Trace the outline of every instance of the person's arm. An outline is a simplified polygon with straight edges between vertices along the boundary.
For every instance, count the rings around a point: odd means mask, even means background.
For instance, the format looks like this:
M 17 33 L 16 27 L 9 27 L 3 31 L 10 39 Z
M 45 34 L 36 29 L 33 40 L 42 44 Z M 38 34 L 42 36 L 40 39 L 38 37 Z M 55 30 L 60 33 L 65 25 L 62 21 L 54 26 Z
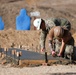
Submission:
M 50 38 L 49 36 L 49 45 L 51 52 L 52 56 L 55 56 L 56 55 L 55 50 L 53 44 L 53 38 Z
M 53 40 L 49 39 L 49 46 L 51 51 L 54 51 L 52 41 Z
M 63 39 L 62 38 L 62 42 L 60 50 L 58 56 L 61 56 L 65 48 L 65 43 Z
M 48 36 L 49 42 L 49 46 L 53 57 L 54 55 L 55 57 L 56 52 L 55 54 L 55 50 L 53 44 L 54 33 L 53 32 L 53 27 L 49 32 Z
M 49 41 L 49 45 L 52 52 L 54 50 L 53 46 L 54 48 L 53 44 L 54 34 L 54 26 L 49 32 L 48 37 Z
M 47 35 L 47 31 L 43 31 L 43 29 L 40 36 L 40 41 L 41 51 L 45 51 L 45 43 Z
M 71 39 L 71 34 L 69 32 L 62 38 L 62 42 L 59 54 L 61 56 L 65 48 L 65 44 Z

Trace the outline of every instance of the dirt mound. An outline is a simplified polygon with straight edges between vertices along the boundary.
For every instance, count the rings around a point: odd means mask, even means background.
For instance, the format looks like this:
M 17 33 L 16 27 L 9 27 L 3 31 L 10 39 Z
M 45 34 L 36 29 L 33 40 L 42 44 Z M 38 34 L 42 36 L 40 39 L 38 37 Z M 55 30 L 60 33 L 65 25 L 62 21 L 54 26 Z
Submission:
M 18 31 L 10 29 L 8 30 L 0 31 L 0 43 L 1 47 L 10 47 L 14 46 L 12 47 L 26 46 L 32 47 L 32 45 L 36 47 L 38 44 L 39 46 L 39 38 L 40 32 L 38 31 Z
M 39 16 L 43 18 L 56 17 L 65 17 L 66 18 L 71 22 L 73 30 L 71 31 L 74 32 L 75 32 L 75 29 L 76 25 L 75 27 L 76 21 L 75 22 L 76 16 L 75 18 L 76 9 L 74 8 L 76 5 L 76 1 L 73 2 L 73 0 L 68 1 L 62 0 L 64 1 L 57 0 L 59 1 L 54 0 L 50 0 L 52 1 L 48 0 L 49 1 L 44 0 L 38 0 L 40 1 L 34 0 L 10 0 L 4 1 L 6 0 L 0 0 L 0 17 L 1 15 L 5 24 L 5 29 L 7 29 L 11 28 L 15 30 L 16 28 L 16 19 L 15 21 L 17 14 L 18 16 L 21 8 L 25 8 L 26 9 L 29 16 L 30 16 L 30 12 L 37 11 L 39 11 L 41 15 Z M 32 24 L 31 27 L 32 29 Z
M 71 22 L 72 26 L 71 32 L 74 33 L 75 33 L 76 29 L 75 30 L 76 26 L 76 20 L 75 22 L 76 17 L 75 15 L 76 11 L 75 7 L 76 5 L 76 1 L 74 0 L 68 0 L 70 1 L 61 0 L 63 1 L 59 0 L 37 0 L 39 1 L 35 0 L 0 0 L 0 16 L 2 16 L 2 18 L 5 24 L 5 29 L 4 31 L 0 31 L 0 44 L 1 46 L 8 45 L 6 46 L 11 47 L 12 44 L 17 45 L 28 45 L 26 44 L 33 45 L 31 44 L 38 45 L 39 43 L 39 36 L 40 32 L 37 31 L 33 31 L 33 27 L 32 23 L 33 21 L 33 17 L 31 17 L 31 30 L 29 31 L 16 31 L 16 20 L 15 20 L 17 15 L 19 15 L 19 13 L 21 9 L 21 8 L 25 8 L 26 9 L 29 16 L 30 16 L 30 12 L 37 11 L 41 12 L 40 13 L 40 17 L 44 19 L 51 17 L 62 17 L 66 18 Z M 47 44 L 46 44 L 47 46 L 49 45 Z M 10 30 L 11 29 L 13 30 Z

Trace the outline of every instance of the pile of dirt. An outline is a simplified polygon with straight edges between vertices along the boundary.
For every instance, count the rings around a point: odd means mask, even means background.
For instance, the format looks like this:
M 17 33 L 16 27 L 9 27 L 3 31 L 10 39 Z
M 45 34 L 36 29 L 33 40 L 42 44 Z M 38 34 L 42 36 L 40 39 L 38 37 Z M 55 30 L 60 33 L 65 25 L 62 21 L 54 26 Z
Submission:
M 14 47 L 18 48 L 17 47 L 19 48 L 19 46 L 29 46 L 30 49 L 32 46 L 35 47 L 39 45 L 39 39 L 40 31 L 32 31 L 34 30 L 30 31 L 18 31 L 10 29 L 8 30 L 0 31 L 0 43 L 1 47 L 4 47 L 2 48 L 7 47 L 8 48 L 12 47 L 16 48 Z
M 57 0 L 59 1 L 54 0 L 50 0 L 52 1 L 48 0 L 49 1 L 44 0 L 38 0 L 40 1 L 34 0 L 10 0 L 4 1 L 6 0 L 0 0 L 0 17 L 1 15 L 5 24 L 5 29 L 7 29 L 11 28 L 15 30 L 16 28 L 16 19 L 15 21 L 16 17 L 17 16 L 18 16 L 21 9 L 24 8 L 26 9 L 28 14 L 31 18 L 31 21 L 33 17 L 30 16 L 30 12 L 37 11 L 39 11 L 41 15 L 39 16 L 44 19 L 51 17 L 62 17 L 66 18 L 71 22 L 73 30 L 71 31 L 74 32 L 75 30 L 76 25 L 75 27 L 76 21 L 75 22 L 76 16 L 75 18 L 76 9 L 74 8 L 76 5 L 76 1 L 73 2 L 73 0 L 68 1 L 62 0 L 64 1 Z M 31 27 L 33 30 L 32 26 L 32 22 L 31 25 Z
M 3 48 L 4 46 L 11 47 L 13 44 L 13 46 L 24 45 L 39 45 L 39 39 L 40 31 L 35 31 L 33 30 L 33 26 L 32 21 L 33 23 L 33 17 L 30 16 L 30 12 L 37 11 L 41 12 L 40 13 L 40 17 L 44 19 L 51 17 L 60 17 L 67 18 L 71 23 L 71 27 L 72 27 L 71 31 L 73 35 L 74 34 L 76 30 L 75 31 L 76 25 L 75 26 L 76 22 L 75 20 L 76 18 L 75 16 L 76 12 L 75 5 L 76 7 L 76 1 L 74 0 L 64 1 L 66 0 L 46 0 L 48 1 L 44 0 L 37 0 L 39 1 L 35 0 L 10 0 L 4 1 L 6 0 L 0 0 L 0 16 L 2 16 L 2 18 L 5 24 L 5 27 L 3 31 L 0 31 L 0 44 Z M 24 8 L 27 10 L 27 14 L 31 17 L 31 30 L 29 31 L 16 31 L 16 16 L 18 16 L 20 11 L 23 7 Z M 46 44 L 47 46 L 46 47 L 49 45 L 47 44 Z M 74 37 L 75 39 L 75 36 Z

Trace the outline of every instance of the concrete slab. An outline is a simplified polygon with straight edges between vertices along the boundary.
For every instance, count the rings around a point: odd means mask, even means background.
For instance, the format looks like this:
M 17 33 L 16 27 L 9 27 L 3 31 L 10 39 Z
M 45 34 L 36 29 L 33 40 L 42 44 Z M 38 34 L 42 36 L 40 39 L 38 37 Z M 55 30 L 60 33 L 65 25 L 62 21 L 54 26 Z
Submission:
M 41 54 L 36 52 L 24 50 L 19 49 L 15 48 L 10 48 L 9 50 L 8 48 L 7 54 L 4 50 L 3 48 L 2 51 L 9 56 L 13 58 L 14 58 L 15 55 L 15 59 L 17 59 L 17 55 L 15 54 L 14 56 L 12 53 L 13 50 L 16 50 L 16 54 L 18 52 L 22 52 L 22 57 L 21 55 L 20 60 L 45 60 L 45 54 Z M 47 55 L 47 59 L 50 60 L 56 60 L 57 59 L 58 61 L 59 57 L 52 57 L 51 55 Z M 62 59 L 63 59 L 63 58 L 62 57 Z
M 18 61 L 18 65 L 20 62 L 20 64 L 25 63 L 37 64 L 48 63 L 46 62 L 50 63 L 51 62 L 55 62 L 59 60 L 64 60 L 62 61 L 66 60 L 65 61 L 67 60 L 65 58 L 53 57 L 51 55 L 47 55 L 47 57 L 46 59 L 45 54 L 42 54 L 35 52 L 24 50 L 19 49 L 15 48 L 9 48 L 7 51 L 3 49 L 0 49 L 0 54 L 1 52 L 5 54 L 7 55 L 5 56 L 8 56 L 12 58 L 13 58 L 13 59 Z M 17 54 L 18 52 L 22 52 L 22 56 L 18 57 L 17 58 Z M 12 54 L 13 51 L 15 51 L 15 54 Z

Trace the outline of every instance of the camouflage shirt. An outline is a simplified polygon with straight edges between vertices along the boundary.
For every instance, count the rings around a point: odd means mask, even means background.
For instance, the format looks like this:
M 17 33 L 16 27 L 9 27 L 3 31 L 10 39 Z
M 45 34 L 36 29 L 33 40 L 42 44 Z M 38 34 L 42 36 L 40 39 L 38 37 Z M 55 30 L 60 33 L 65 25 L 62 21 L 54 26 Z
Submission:
M 45 20 L 46 30 L 42 30 L 40 37 L 40 42 L 41 48 L 45 48 L 45 43 L 47 35 L 50 29 L 55 26 L 62 26 L 66 27 L 69 31 L 71 29 L 71 25 L 69 21 L 67 19 L 63 18 L 50 18 Z

